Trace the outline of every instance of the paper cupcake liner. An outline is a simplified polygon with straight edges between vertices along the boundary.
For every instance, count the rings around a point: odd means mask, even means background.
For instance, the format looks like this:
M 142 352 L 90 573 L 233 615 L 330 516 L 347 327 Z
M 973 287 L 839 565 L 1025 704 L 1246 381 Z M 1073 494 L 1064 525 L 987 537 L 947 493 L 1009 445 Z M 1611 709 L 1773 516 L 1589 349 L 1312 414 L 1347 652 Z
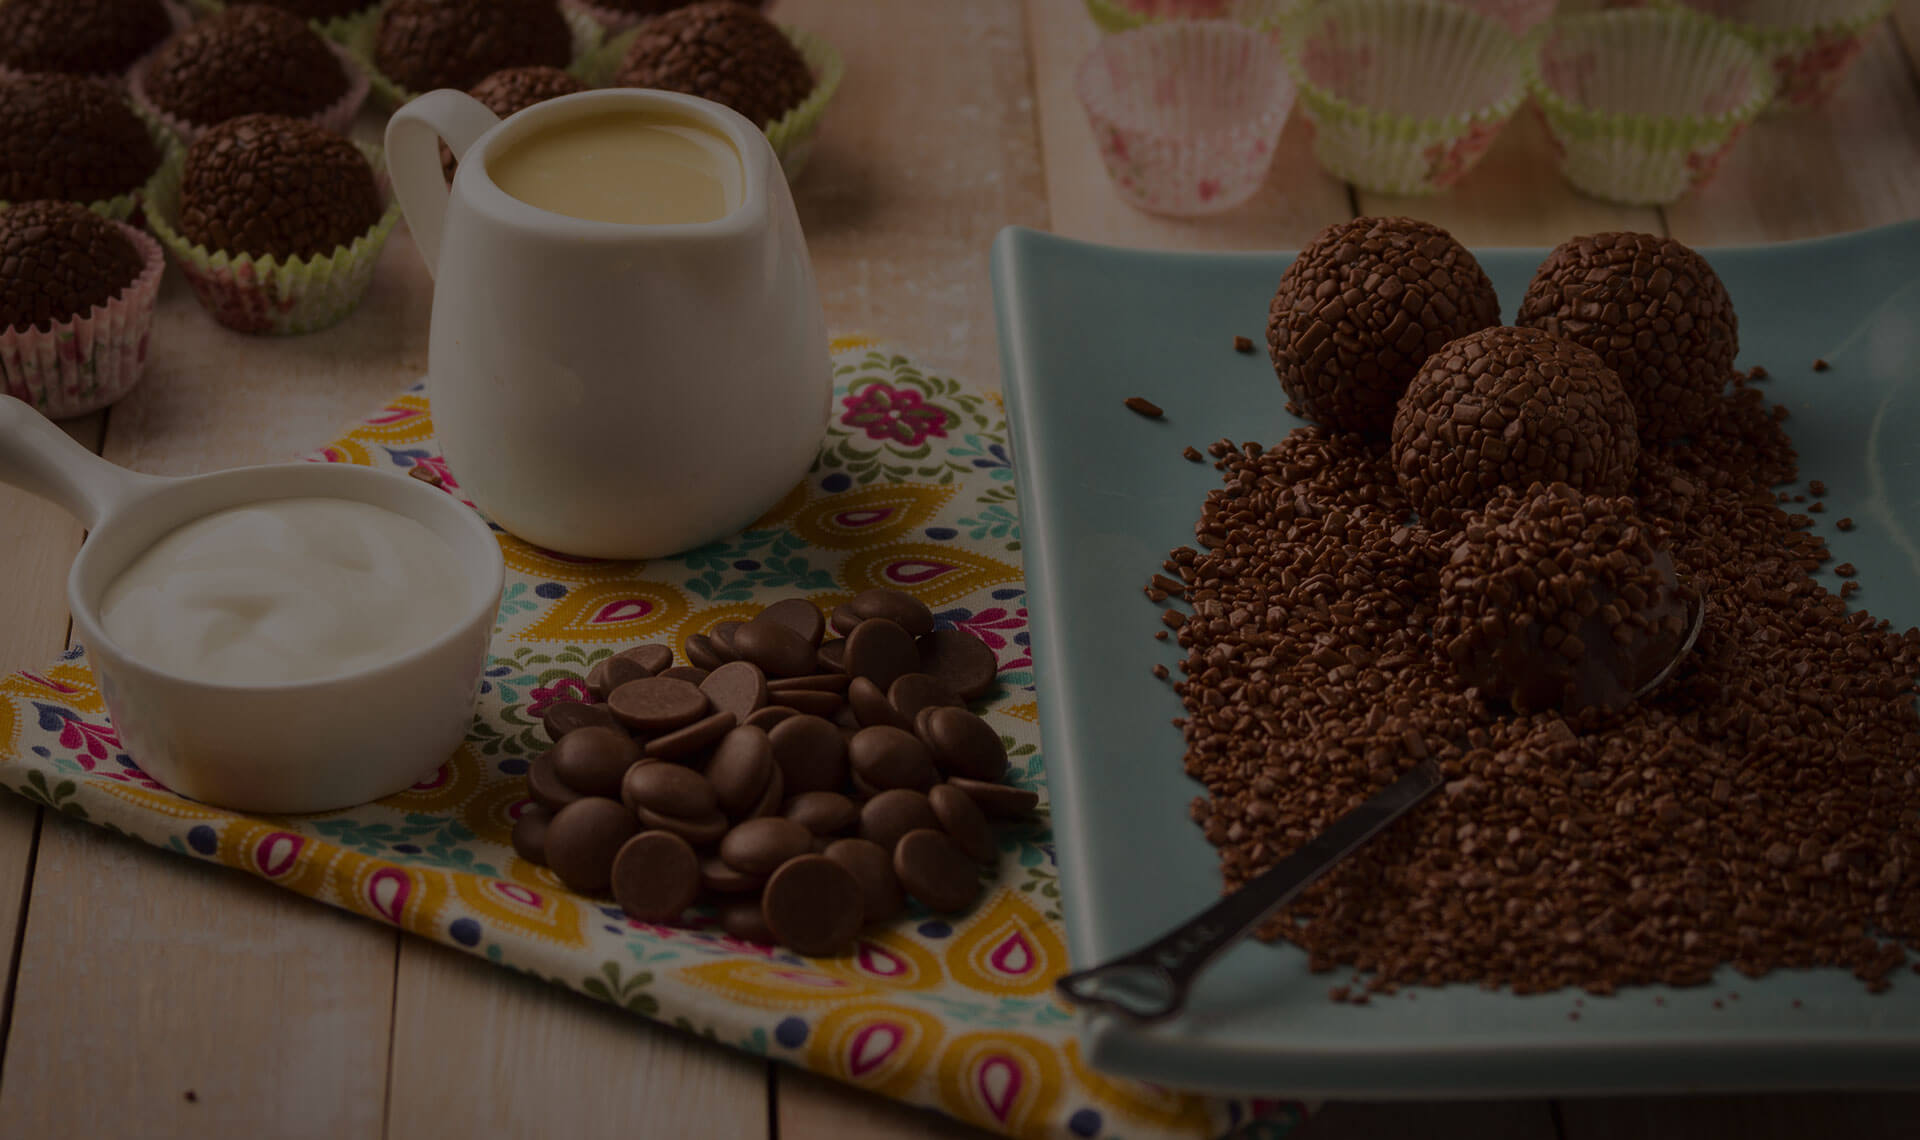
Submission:
M 353 56 L 368 79 L 376 102 L 384 109 L 393 110 L 415 98 L 420 93 L 409 90 L 382 73 L 375 62 L 380 9 L 374 8 L 354 20 L 344 33 L 343 45 Z M 572 60 L 566 70 L 591 86 L 599 86 L 588 77 L 587 64 L 605 38 L 600 26 L 588 13 L 561 3 L 559 8 L 572 36 Z
M 166 164 L 168 154 L 179 146 L 171 132 L 150 115 L 145 113 L 136 102 L 133 108 L 137 117 L 141 119 L 161 154 L 161 162 L 143 185 L 125 193 L 108 198 L 83 203 L 89 210 L 112 221 L 124 222 L 137 227 L 143 222 L 136 213 Z M 11 203 L 0 199 L 0 210 L 7 208 Z
M 821 119 L 844 77 L 844 63 L 837 50 L 824 40 L 802 29 L 781 24 L 780 29 L 800 54 L 814 77 L 814 87 L 805 100 L 765 127 L 765 133 L 789 181 L 797 178 L 811 156 Z M 575 74 L 592 88 L 612 86 L 614 78 L 637 33 L 634 28 L 607 39 L 580 61 Z
M 1108 36 L 1081 65 L 1075 87 L 1091 124 L 1105 166 L 1118 191 L 1134 206 L 1151 212 L 1179 215 L 1211 214 L 1238 206 L 1258 191 L 1266 176 L 1296 92 L 1282 52 L 1273 38 L 1257 30 L 1218 20 L 1162 23 Z
M 1588 13 L 1555 20 L 1529 82 L 1560 158 L 1562 174 L 1576 189 L 1598 198 L 1623 204 L 1652 205 L 1671 202 L 1710 179 L 1727 151 L 1772 95 L 1772 77 L 1764 60 L 1752 47 L 1711 19 L 1690 11 L 1638 9 Z
M 1776 80 L 1776 93 L 1769 109 L 1784 110 L 1822 106 L 1864 49 L 1866 34 L 1891 10 L 1893 0 L 1658 0 L 1663 7 L 1695 10 L 1715 18 L 1756 49 L 1768 62 Z
M 367 0 L 367 4 L 359 11 L 343 16 L 322 20 L 314 19 L 307 22 L 316 32 L 337 43 L 342 43 L 353 26 L 367 15 L 377 10 L 379 0 Z M 216 15 L 230 5 L 223 0 L 187 0 L 187 5 L 196 13 L 203 16 Z
M 1348 3 L 1313 8 L 1294 22 L 1296 32 L 1286 43 L 1303 110 L 1315 127 L 1315 156 L 1329 173 L 1369 191 L 1398 194 L 1431 194 L 1451 186 L 1475 166 L 1525 97 L 1527 70 L 1538 36 L 1516 37 L 1506 26 L 1471 9 L 1440 0 L 1352 0 Z
M 191 242 L 177 230 L 185 155 L 176 149 L 156 181 L 145 207 L 148 224 L 182 269 L 198 300 L 222 325 L 249 333 L 288 335 L 318 331 L 341 321 L 356 308 L 370 283 L 378 257 L 402 212 L 381 179 L 376 179 L 388 204 L 373 228 L 328 256 L 285 260 L 215 251 Z M 356 143 L 378 172 L 382 170 L 381 151 L 377 147 Z
M 1314 0 L 1085 0 L 1087 11 L 1098 27 L 1108 33 L 1118 33 L 1165 22 L 1225 19 L 1251 27 L 1269 30 L 1276 29 L 1295 14 L 1311 4 Z
M 160 244 L 149 235 L 123 222 L 116 224 L 141 253 L 142 267 L 131 283 L 106 302 L 48 329 L 0 330 L 0 390 L 25 401 L 50 418 L 59 419 L 90 413 L 115 402 L 136 384 L 144 372 L 152 321 L 165 262 Z
M 1505 26 L 1516 35 L 1523 36 L 1551 19 L 1558 5 L 1558 0 L 1451 0 L 1451 2 L 1473 9 Z
M 329 42 L 327 46 L 339 61 L 348 79 L 348 88 L 341 98 L 317 113 L 298 117 L 341 135 L 348 134 L 370 90 L 370 82 L 354 55 L 338 44 Z M 167 112 L 152 102 L 145 89 L 145 80 L 152 56 L 138 62 L 128 75 L 129 92 L 138 110 L 165 129 L 183 145 L 189 145 L 215 124 L 195 124 Z

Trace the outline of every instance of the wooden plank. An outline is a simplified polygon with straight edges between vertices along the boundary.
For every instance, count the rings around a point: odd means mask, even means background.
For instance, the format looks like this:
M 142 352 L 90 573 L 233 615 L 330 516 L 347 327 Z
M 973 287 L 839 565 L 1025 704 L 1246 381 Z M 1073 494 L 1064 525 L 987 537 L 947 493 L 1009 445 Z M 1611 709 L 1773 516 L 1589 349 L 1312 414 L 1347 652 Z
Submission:
M 1833 1093 L 1821 1094 L 1571 1100 L 1562 1102 L 1563 1140 L 1608 1140 L 1615 1137 L 1633 1137 L 1637 1140 L 1693 1140 L 1700 1137 L 1739 1137 L 1743 1140 L 1801 1140 L 1805 1137 L 1844 1137 L 1848 1140 L 1910 1140 L 1920 1117 L 1920 1094 Z
M 706 1140 L 750 1140 L 768 1135 L 766 1064 L 757 1058 L 645 1022 L 633 1014 L 598 1004 L 420 939 L 406 938 L 398 976 L 387 1136 L 392 1140 L 448 1136 L 654 1136 Z
M 1417 1102 L 1378 1104 L 1339 1102 L 1325 1104 L 1299 1134 L 1297 1140 L 1371 1140 L 1378 1137 L 1417 1136 L 1424 1140 L 1555 1140 L 1556 1132 L 1551 1105 L 1545 1101 L 1499 1101 L 1495 1102 Z
M 1094 49 L 1100 35 L 1080 0 L 1027 0 L 1027 29 L 1044 162 L 1047 202 L 1053 230 L 1068 236 L 1133 247 L 1193 250 L 1249 250 L 1299 247 L 1327 224 L 1353 214 L 1345 183 L 1325 175 L 1311 155 L 1311 129 L 1297 109 L 1283 133 L 1268 180 L 1252 200 L 1223 214 L 1191 219 L 1157 217 L 1134 209 L 1119 196 L 1102 165 L 1091 129 L 1075 91 L 1075 75 L 1083 58 Z
M 776 1133 L 780 1140 L 893 1140 L 898 1137 L 919 1137 L 928 1140 L 984 1140 L 992 1134 L 946 1116 L 867 1093 L 807 1073 L 782 1067 L 777 1069 Z
M 1920 215 L 1920 96 L 1891 24 L 1883 24 L 1871 35 L 1863 53 L 1826 107 L 1816 111 L 1764 115 L 1730 152 L 1714 182 L 1666 209 L 1671 235 L 1694 246 L 1812 237 L 1892 222 Z

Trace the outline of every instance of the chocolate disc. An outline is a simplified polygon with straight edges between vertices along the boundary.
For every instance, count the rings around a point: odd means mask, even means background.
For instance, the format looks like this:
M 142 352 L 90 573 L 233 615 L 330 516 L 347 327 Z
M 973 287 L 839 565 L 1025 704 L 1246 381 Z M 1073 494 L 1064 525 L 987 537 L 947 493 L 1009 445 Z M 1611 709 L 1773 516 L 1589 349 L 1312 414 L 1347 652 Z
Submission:
M 919 662 L 918 671 L 929 674 L 942 681 L 962 699 L 971 700 L 982 696 L 992 688 L 998 671 L 998 664 L 993 650 L 972 634 L 957 630 L 940 630 L 921 637 L 918 642 Z
M 756 710 L 745 723 L 769 731 L 774 725 L 799 714 L 798 710 L 784 706 L 770 706 Z
M 856 719 L 862 727 L 889 726 L 908 731 L 912 731 L 913 723 L 911 718 L 903 717 L 889 699 L 885 691 L 866 677 L 854 677 L 850 683 L 847 698 Z
M 768 879 L 761 902 L 766 922 L 780 944 L 808 957 L 833 956 L 849 948 L 865 922 L 860 885 L 845 867 L 821 855 L 807 854 L 787 861 Z
M 849 829 L 857 823 L 859 815 L 858 807 L 844 795 L 831 791 L 812 791 L 799 794 L 787 802 L 783 811 L 785 817 L 801 824 L 816 836 L 832 835 Z
M 845 640 L 842 638 L 823 642 L 816 654 L 816 664 L 818 668 L 830 671 L 844 671 L 844 662 Z
M 804 792 L 837 790 L 845 783 L 848 771 L 845 742 L 839 730 L 832 722 L 813 715 L 799 715 L 783 721 L 773 727 L 768 734 L 789 795 L 796 795 Z
M 924 793 L 909 789 L 882 790 L 861 806 L 859 835 L 891 851 L 903 835 L 916 830 L 929 829 L 939 830 L 940 823 Z
M 1002 783 L 981 781 L 960 777 L 948 777 L 947 784 L 967 794 L 989 819 L 1016 819 L 1028 816 L 1038 804 L 1038 793 L 1012 787 Z
M 717 855 L 713 854 L 703 857 L 700 864 L 701 885 L 708 890 L 724 894 L 737 894 L 758 891 L 765 881 L 765 876 L 752 874 L 733 868 Z
M 789 598 L 777 602 L 763 610 L 754 620 L 776 622 L 791 629 L 807 641 L 810 649 L 817 649 L 825 633 L 825 618 L 813 603 L 801 598 Z
M 735 633 L 746 623 L 739 620 L 727 620 L 716 623 L 706 635 L 716 652 L 730 661 L 740 659 L 733 640 Z
M 914 637 L 931 633 L 934 627 L 934 617 L 928 606 L 917 598 L 898 590 L 883 588 L 871 588 L 856 595 L 846 607 L 862 620 L 878 618 L 892 621 Z
M 889 921 L 906 908 L 906 898 L 893 869 L 890 851 L 869 840 L 857 838 L 838 839 L 828 845 L 823 853 L 825 857 L 845 867 L 860 885 L 866 922 L 870 925 Z
M 813 691 L 833 693 L 845 693 L 852 678 L 842 672 L 805 674 L 801 676 L 782 678 L 771 681 L 768 686 L 771 692 L 804 691 Z
M 742 659 L 755 663 L 771 677 L 788 677 L 814 672 L 816 647 L 801 634 L 779 620 L 770 620 L 763 615 L 740 628 L 734 635 L 734 645 Z
M 785 689 L 776 691 L 770 690 L 767 698 L 771 704 L 791 708 L 799 712 L 822 718 L 830 718 L 836 715 L 845 702 L 839 694 L 827 691 L 804 689 Z
M 672 764 L 641 764 L 628 771 L 622 785 L 623 799 L 635 809 L 646 808 L 663 815 L 691 819 L 705 818 L 718 810 L 717 793 L 708 778 L 693 770 Z
M 705 753 L 737 725 L 737 719 L 732 712 L 723 711 L 714 713 L 680 729 L 655 737 L 646 744 L 643 750 L 646 757 L 688 762 Z
M 760 800 L 750 811 L 750 818 L 763 818 L 777 816 L 786 798 L 785 776 L 776 762 L 762 793 Z
M 926 673 L 908 673 L 899 678 L 887 689 L 886 700 L 907 723 L 901 727 L 910 727 L 923 709 L 931 707 L 964 707 L 964 703 L 945 681 Z
M 546 836 L 552 813 L 535 802 L 524 807 L 515 822 L 511 834 L 512 846 L 518 855 L 529 862 L 544 866 L 546 862 Z
M 589 703 L 577 701 L 562 701 L 549 706 L 542 716 L 543 725 L 550 739 L 556 742 L 569 733 L 585 727 L 613 727 L 615 723 L 605 703 Z
M 781 816 L 769 816 L 743 822 L 733 827 L 720 841 L 719 856 L 731 867 L 752 874 L 769 874 L 786 861 L 809 852 L 814 834 L 799 823 Z
M 920 828 L 903 836 L 893 850 L 893 869 L 906 891 L 937 913 L 953 913 L 966 910 L 980 894 L 981 886 L 978 868 L 943 831 Z
M 761 903 L 758 898 L 731 903 L 722 909 L 720 916 L 721 929 L 729 936 L 742 941 L 771 946 L 777 939 L 765 919 Z
M 546 753 L 554 775 L 569 788 L 582 795 L 618 798 L 621 782 L 631 767 L 642 759 L 641 749 L 625 731 L 615 727 L 591 726 L 567 734 Z
M 643 922 L 674 922 L 697 898 L 702 885 L 699 858 L 685 839 L 664 831 L 648 831 L 626 840 L 612 859 L 611 886 L 614 899 L 628 916 Z
M 682 680 L 697 686 L 703 683 L 710 673 L 708 669 L 692 665 L 681 665 L 672 667 L 662 672 L 657 676 L 668 679 Z
M 835 608 L 829 616 L 828 623 L 829 627 L 844 638 L 864 619 L 847 605 L 842 605 Z
M 654 812 L 644 807 L 635 807 L 634 812 L 640 823 L 650 828 L 671 832 L 696 847 L 707 846 L 717 842 L 728 832 L 729 822 L 725 816 L 717 811 L 705 817 L 693 818 L 683 818 Z
M 912 733 L 887 725 L 877 725 L 862 729 L 853 736 L 848 746 L 849 759 L 854 772 L 867 786 L 880 790 L 903 788 L 929 789 L 941 779 L 927 746 Z
M 557 812 L 548 826 L 546 849 L 548 865 L 570 889 L 583 894 L 599 894 L 606 891 L 610 883 L 614 857 L 625 842 L 639 831 L 639 823 L 631 812 L 616 800 L 588 796 Z
M 750 725 L 738 727 L 727 733 L 716 746 L 705 772 L 720 808 L 733 818 L 743 818 L 749 815 L 762 799 L 769 781 L 777 772 L 771 741 L 763 730 Z
M 997 862 L 998 852 L 991 826 L 982 811 L 966 793 L 943 783 L 928 791 L 928 800 L 944 831 L 961 851 L 976 862 L 990 865 Z
M 607 676 L 607 663 L 611 658 L 594 663 L 589 669 L 585 680 L 591 694 L 596 702 L 604 702 L 611 689 Z
M 609 710 L 617 721 L 631 729 L 646 734 L 665 733 L 699 720 L 712 710 L 707 698 L 695 685 L 683 680 L 658 676 L 628 682 L 612 691 L 608 698 Z
M 851 674 L 867 678 L 884 691 L 900 676 L 911 672 L 922 671 L 918 649 L 912 636 L 896 623 L 883 618 L 866 619 L 848 635 L 844 670 Z
M 641 666 L 650 675 L 657 675 L 672 667 L 674 660 L 671 648 L 663 644 L 655 643 L 647 643 L 627 649 L 616 655 L 617 658 L 630 660 Z
M 690 663 L 697 668 L 711 671 L 733 659 L 730 655 L 724 655 L 707 635 L 695 634 L 688 637 L 685 643 L 685 654 Z
M 529 795 L 536 803 L 551 812 L 556 812 L 581 798 L 581 794 L 564 784 L 555 773 L 551 762 L 551 750 L 537 757 L 529 764 L 527 782 Z
M 945 774 L 986 781 L 998 780 L 1004 775 L 1008 762 L 1005 746 L 998 732 L 981 717 L 965 709 L 946 707 L 924 709 L 916 721 L 916 733 L 931 749 L 935 763 Z
M 605 660 L 603 664 L 603 675 L 609 692 L 629 682 L 654 676 L 657 671 L 649 669 L 639 662 L 625 655 L 617 655 Z
M 715 709 L 733 713 L 739 721 L 744 721 L 754 712 L 767 703 L 768 684 L 764 673 L 758 666 L 746 661 L 734 661 L 723 665 L 711 672 L 698 686 Z

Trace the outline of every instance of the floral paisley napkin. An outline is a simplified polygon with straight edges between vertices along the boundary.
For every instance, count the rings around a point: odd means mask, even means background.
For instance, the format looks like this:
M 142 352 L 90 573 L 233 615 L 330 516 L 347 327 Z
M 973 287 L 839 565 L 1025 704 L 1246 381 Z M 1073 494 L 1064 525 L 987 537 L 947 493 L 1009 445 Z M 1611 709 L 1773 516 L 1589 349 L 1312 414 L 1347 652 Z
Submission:
M 182 799 L 145 776 L 120 749 L 81 649 L 48 668 L 0 677 L 0 783 L 31 800 L 185 856 L 221 864 L 711 1039 L 1019 1137 L 1195 1137 L 1237 1130 L 1283 1137 L 1303 1115 L 1297 1104 L 1208 1099 L 1098 1075 L 1083 1062 L 1070 1013 L 1050 987 L 1068 965 L 1038 739 L 1012 472 L 999 397 L 930 374 L 866 340 L 837 340 L 835 413 L 821 455 L 807 479 L 744 533 L 677 558 L 638 563 L 558 558 L 501 533 L 508 580 L 474 723 L 465 746 L 427 781 L 375 804 L 308 817 L 249 817 Z M 691 930 L 634 922 L 606 900 L 573 895 L 548 871 L 518 859 L 509 842 L 529 760 L 547 746 L 539 715 L 551 702 L 582 694 L 591 662 L 641 641 L 668 641 L 680 651 L 686 637 L 796 594 L 828 609 L 872 585 L 907 589 L 931 605 L 941 626 L 973 631 L 998 652 L 1001 673 L 985 714 L 1010 742 L 1009 782 L 1041 793 L 1043 811 L 1028 825 L 999 828 L 999 878 L 969 913 L 942 919 L 915 906 L 888 928 L 869 930 L 849 957 L 816 960 L 728 938 L 709 920 Z M 430 471 L 458 493 L 434 444 L 426 396 L 416 388 L 318 455 L 324 461 Z

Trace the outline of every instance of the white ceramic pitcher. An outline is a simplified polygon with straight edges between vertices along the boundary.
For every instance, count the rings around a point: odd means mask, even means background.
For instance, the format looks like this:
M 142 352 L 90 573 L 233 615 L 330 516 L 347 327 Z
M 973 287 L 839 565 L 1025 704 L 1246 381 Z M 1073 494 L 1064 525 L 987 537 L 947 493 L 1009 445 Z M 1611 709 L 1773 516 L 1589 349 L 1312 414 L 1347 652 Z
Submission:
M 780 166 L 763 133 L 737 113 L 707 100 L 661 91 L 607 88 L 540 103 L 501 121 L 477 101 L 451 89 L 424 94 L 392 116 L 385 138 L 393 185 L 419 249 L 435 279 L 428 379 L 436 434 L 461 489 L 499 526 L 541 547 L 582 557 L 647 558 L 680 552 L 743 529 L 805 476 L 824 434 L 832 383 L 824 319 L 801 228 Z M 488 158 L 520 139 L 580 116 L 613 111 L 640 111 L 705 127 L 732 145 L 741 175 L 723 218 L 696 224 L 630 225 L 583 220 L 534 207 L 508 195 L 488 176 Z M 437 153 L 442 138 L 459 161 L 450 192 Z

